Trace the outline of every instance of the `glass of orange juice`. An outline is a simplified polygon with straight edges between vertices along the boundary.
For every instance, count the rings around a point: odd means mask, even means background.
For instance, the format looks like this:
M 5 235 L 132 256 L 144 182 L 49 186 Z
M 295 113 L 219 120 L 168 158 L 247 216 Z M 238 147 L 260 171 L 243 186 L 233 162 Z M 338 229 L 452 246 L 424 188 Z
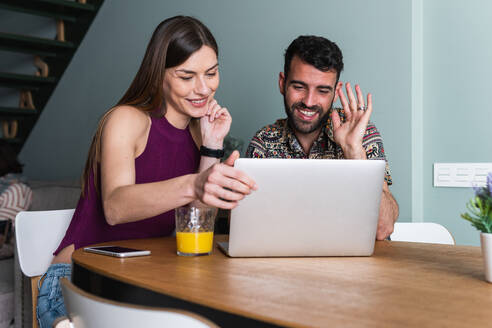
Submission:
M 175 209 L 176 229 L 177 254 L 183 256 L 198 256 L 211 254 L 213 246 L 213 240 L 215 217 L 218 209 L 209 207 L 199 207 L 188 205 Z

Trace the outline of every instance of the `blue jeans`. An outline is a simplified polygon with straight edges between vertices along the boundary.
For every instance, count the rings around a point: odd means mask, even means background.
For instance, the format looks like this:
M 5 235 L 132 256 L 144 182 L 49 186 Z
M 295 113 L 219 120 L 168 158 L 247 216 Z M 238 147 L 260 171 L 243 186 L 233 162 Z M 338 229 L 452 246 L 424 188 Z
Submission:
M 38 283 L 38 290 L 39 292 L 37 300 L 37 308 L 36 310 L 37 318 L 40 328 L 51 328 L 56 319 L 62 316 L 66 316 L 67 312 L 65 307 L 59 279 L 63 277 L 71 278 L 71 264 L 65 263 L 58 263 L 50 265 L 50 266 L 45 274 L 43 275 Z M 44 277 L 44 280 L 41 282 Z

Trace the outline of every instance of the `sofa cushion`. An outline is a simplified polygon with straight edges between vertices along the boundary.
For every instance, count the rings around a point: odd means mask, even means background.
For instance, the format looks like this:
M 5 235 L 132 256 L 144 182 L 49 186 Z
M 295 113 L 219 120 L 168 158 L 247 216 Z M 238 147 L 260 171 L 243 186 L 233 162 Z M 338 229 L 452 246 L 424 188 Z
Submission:
M 29 185 L 33 191 L 32 198 L 32 203 L 30 209 L 31 211 L 52 210 L 75 208 L 79 199 L 81 190 L 79 181 L 58 181 L 54 182 L 38 181 L 29 181 Z

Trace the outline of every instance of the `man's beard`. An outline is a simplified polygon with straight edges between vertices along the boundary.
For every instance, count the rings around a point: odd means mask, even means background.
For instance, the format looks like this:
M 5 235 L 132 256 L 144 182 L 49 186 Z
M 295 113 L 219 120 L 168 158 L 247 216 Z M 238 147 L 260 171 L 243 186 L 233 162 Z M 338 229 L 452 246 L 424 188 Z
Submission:
M 289 107 L 286 101 L 286 97 L 284 95 L 284 103 L 285 111 L 288 117 L 288 122 L 290 126 L 293 130 L 302 134 L 308 134 L 313 132 L 319 129 L 320 127 L 325 125 L 330 115 L 332 105 L 333 101 L 330 105 L 329 111 L 328 109 L 323 116 L 323 109 L 320 105 L 316 105 L 309 107 L 303 102 L 297 102 L 293 104 Z M 318 114 L 318 119 L 307 124 L 295 116 L 293 112 L 297 109 L 307 109 L 316 111 Z

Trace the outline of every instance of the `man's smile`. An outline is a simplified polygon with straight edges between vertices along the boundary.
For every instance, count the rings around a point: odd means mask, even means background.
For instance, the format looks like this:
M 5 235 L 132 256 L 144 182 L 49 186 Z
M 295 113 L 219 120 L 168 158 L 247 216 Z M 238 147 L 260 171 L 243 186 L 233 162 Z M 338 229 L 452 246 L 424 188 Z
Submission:
M 297 116 L 303 120 L 306 121 L 312 121 L 316 119 L 319 116 L 318 111 L 314 110 L 302 109 L 297 108 L 295 111 L 297 112 Z

